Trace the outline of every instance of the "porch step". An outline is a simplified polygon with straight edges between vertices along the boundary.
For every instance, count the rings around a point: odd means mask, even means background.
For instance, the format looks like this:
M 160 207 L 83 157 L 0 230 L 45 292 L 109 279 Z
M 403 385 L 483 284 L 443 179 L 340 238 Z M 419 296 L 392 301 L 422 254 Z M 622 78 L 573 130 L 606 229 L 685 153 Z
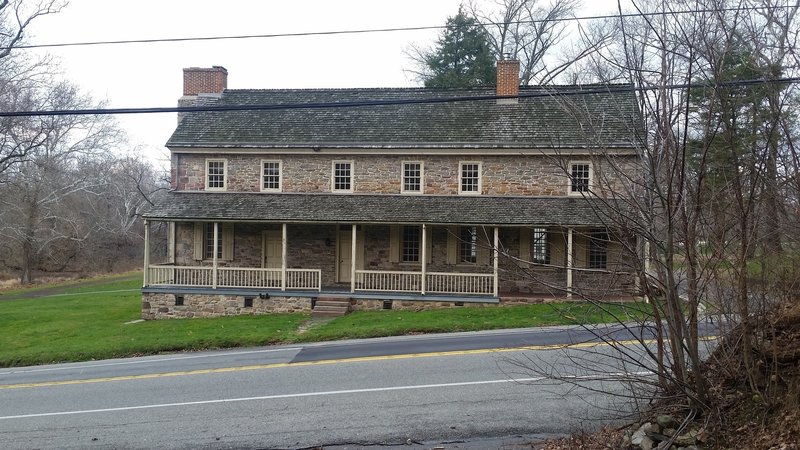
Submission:
M 312 311 L 312 317 L 332 317 L 343 316 L 349 312 L 350 301 L 348 299 L 324 297 L 320 297 L 315 303 L 315 305 Z

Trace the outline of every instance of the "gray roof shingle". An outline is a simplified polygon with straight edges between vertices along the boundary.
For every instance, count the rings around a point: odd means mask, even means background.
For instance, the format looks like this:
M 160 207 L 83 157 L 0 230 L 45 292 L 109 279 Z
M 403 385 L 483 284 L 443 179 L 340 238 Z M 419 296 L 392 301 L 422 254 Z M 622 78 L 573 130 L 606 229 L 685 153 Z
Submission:
M 545 86 L 541 87 L 521 87 L 518 104 L 497 104 L 495 100 L 443 101 L 452 98 L 493 97 L 494 88 L 451 89 L 403 88 L 339 89 L 226 90 L 218 99 L 205 99 L 205 106 L 232 107 L 239 105 L 306 105 L 310 107 L 272 110 L 188 112 L 166 145 L 173 149 L 185 147 L 254 148 L 328 147 L 339 148 L 583 148 L 587 147 L 632 148 L 641 125 L 635 94 L 624 86 Z M 387 101 L 411 102 L 406 104 L 353 106 L 353 103 Z M 346 104 L 346 107 L 315 107 L 321 104 Z M 442 100 L 437 103 L 419 103 L 419 101 Z M 578 89 L 585 93 L 572 96 Z
M 168 193 L 162 201 L 145 215 L 147 219 L 178 221 L 252 221 L 282 223 L 358 223 L 387 224 L 410 223 L 490 225 L 517 226 L 523 225 L 582 226 L 604 225 L 602 218 L 611 213 L 610 205 L 598 199 L 578 197 L 500 197 L 478 196 L 409 196 L 399 195 L 252 193 L 214 193 L 181 191 Z

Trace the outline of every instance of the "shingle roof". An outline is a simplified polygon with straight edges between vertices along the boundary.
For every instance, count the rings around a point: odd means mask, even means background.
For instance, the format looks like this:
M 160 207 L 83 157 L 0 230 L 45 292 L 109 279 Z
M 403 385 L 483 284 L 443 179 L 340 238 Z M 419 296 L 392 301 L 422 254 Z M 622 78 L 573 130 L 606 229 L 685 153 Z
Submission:
M 612 212 L 608 205 L 597 199 L 578 197 L 517 197 L 449 196 L 373 195 L 351 194 L 225 193 L 188 192 L 169 192 L 164 200 L 144 215 L 147 219 L 194 221 L 245 221 L 301 223 L 415 223 L 489 225 L 545 225 L 586 226 L 603 225 L 603 218 Z
M 227 107 L 263 105 L 308 105 L 298 109 L 200 112 L 187 113 L 166 145 L 171 148 L 188 147 L 290 148 L 299 147 L 397 148 L 557 148 L 561 147 L 576 148 L 593 147 L 632 148 L 637 132 L 641 127 L 635 94 L 624 86 L 546 86 L 542 87 L 521 87 L 518 104 L 497 104 L 496 100 L 444 101 L 453 98 L 492 97 L 494 88 L 452 89 L 405 88 L 245 90 L 226 90 L 218 99 L 206 99 L 206 106 Z M 355 106 L 361 102 L 410 102 L 406 104 Z M 316 107 L 324 104 L 347 104 L 347 107 Z M 419 103 L 431 100 L 441 102 Z

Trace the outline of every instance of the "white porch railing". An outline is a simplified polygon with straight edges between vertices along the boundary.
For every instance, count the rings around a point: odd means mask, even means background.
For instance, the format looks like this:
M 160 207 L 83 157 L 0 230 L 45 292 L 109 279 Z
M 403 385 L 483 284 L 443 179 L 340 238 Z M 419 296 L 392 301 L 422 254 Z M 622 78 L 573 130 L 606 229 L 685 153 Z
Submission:
M 425 293 L 431 293 L 465 295 L 494 295 L 494 274 L 466 273 L 446 273 L 432 272 L 426 274 Z M 422 292 L 422 272 L 386 271 L 356 270 L 356 291 L 399 292 Z
M 360 291 L 404 292 L 421 292 L 422 288 L 421 283 L 421 272 L 387 271 L 356 270 L 356 277 L 355 290 Z
M 151 265 L 148 269 L 147 279 L 149 285 L 163 285 L 209 287 L 213 286 L 213 267 L 161 265 Z M 273 268 L 264 269 L 256 268 L 219 267 L 217 271 L 217 287 L 281 289 L 282 270 Z M 321 290 L 321 269 L 287 269 L 285 289 L 300 290 Z
M 426 291 L 432 293 L 493 295 L 495 278 L 493 274 L 467 273 L 444 273 L 432 272 L 426 274 Z

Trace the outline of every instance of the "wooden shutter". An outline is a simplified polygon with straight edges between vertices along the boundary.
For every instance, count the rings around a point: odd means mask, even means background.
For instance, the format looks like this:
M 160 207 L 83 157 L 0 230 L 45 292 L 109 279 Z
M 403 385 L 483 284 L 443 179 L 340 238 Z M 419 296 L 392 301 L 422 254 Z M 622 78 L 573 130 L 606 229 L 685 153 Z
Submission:
M 168 247 L 167 262 L 173 264 L 175 263 L 176 245 L 176 222 L 168 222 Z
M 458 263 L 458 242 L 459 238 L 458 233 L 458 227 L 447 227 L 447 264 L 453 265 Z
M 222 260 L 229 261 L 233 261 L 234 251 L 234 223 L 223 223 L 221 227 L 222 239 Z
M 486 234 L 486 229 L 484 228 L 478 227 L 476 231 L 478 235 L 477 240 L 476 263 L 479 265 L 490 265 L 490 253 L 492 252 L 492 248 L 491 248 L 493 244 L 489 242 L 489 238 Z
M 194 260 L 203 260 L 204 256 L 204 245 L 205 241 L 204 236 L 204 223 L 200 222 L 194 222 Z
M 390 262 L 395 263 L 400 262 L 400 225 L 391 225 L 390 228 L 389 240 L 390 238 L 389 247 L 389 258 Z
M 426 257 L 426 263 L 432 263 L 432 227 L 430 226 L 426 226 L 425 231 L 426 249 L 425 247 Z
M 531 230 L 528 228 L 521 228 L 519 238 L 519 250 L 520 266 L 525 268 L 530 267 L 529 263 L 531 259 Z

